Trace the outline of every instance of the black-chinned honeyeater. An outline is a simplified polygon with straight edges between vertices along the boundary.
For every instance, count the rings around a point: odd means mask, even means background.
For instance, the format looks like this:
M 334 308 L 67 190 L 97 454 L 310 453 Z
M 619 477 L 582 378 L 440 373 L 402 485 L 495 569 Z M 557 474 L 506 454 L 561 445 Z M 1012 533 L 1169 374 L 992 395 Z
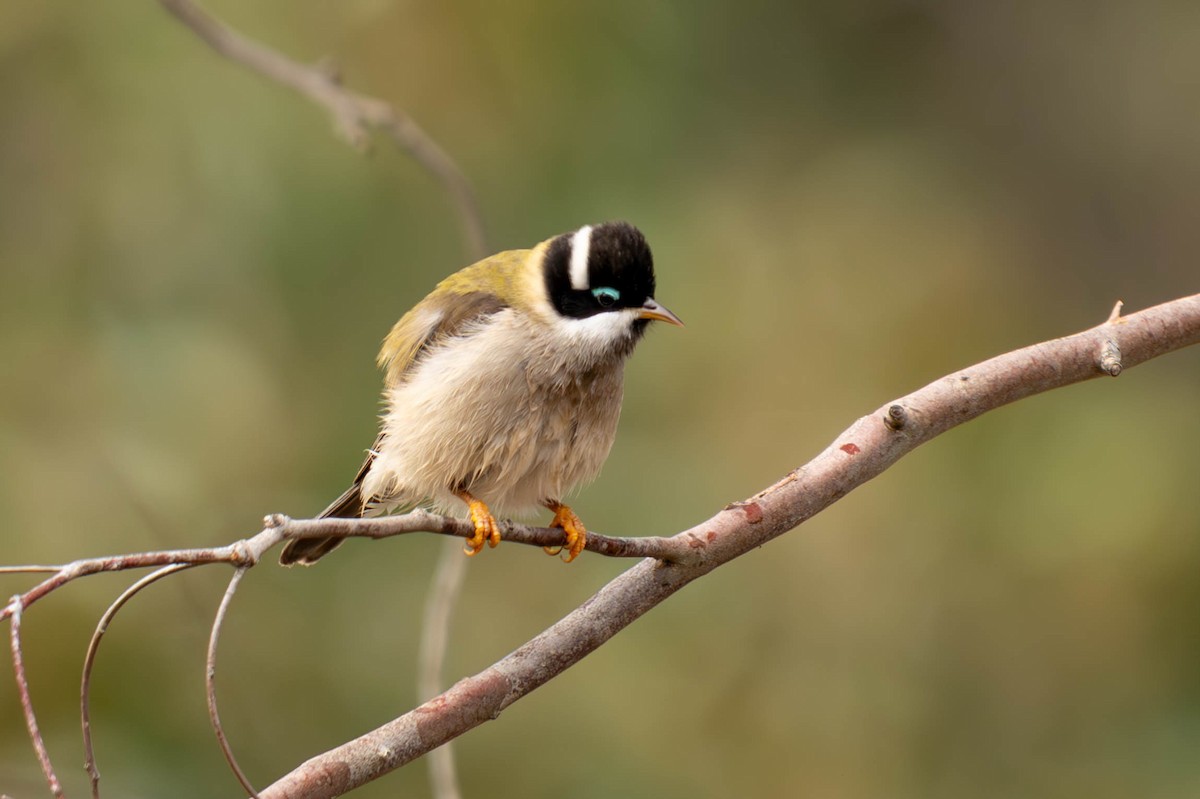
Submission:
M 447 513 L 466 506 L 475 531 L 464 550 L 470 555 L 499 542 L 500 532 L 493 513 L 525 514 L 544 506 L 555 513 L 551 525 L 565 531 L 564 559 L 573 560 L 585 546 L 586 528 L 564 501 L 573 489 L 596 477 L 613 444 L 622 399 L 624 363 L 653 320 L 682 325 L 680 319 L 656 301 L 652 253 L 641 232 L 625 222 L 608 222 L 556 236 L 530 249 L 501 252 L 452 274 L 401 318 L 384 340 L 377 362 L 386 372 L 381 430 L 351 486 L 320 515 L 324 517 L 363 517 L 424 504 Z M 311 564 L 338 546 L 341 538 L 291 540 L 280 555 L 283 564 Z

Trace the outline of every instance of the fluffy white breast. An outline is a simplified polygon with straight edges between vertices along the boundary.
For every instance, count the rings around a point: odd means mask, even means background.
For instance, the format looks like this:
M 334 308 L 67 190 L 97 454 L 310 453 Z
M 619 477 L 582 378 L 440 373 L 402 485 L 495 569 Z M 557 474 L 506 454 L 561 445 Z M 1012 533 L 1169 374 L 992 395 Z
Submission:
M 460 486 L 493 506 L 497 513 L 521 513 L 536 509 L 543 499 L 560 499 L 598 473 L 614 439 L 621 400 L 624 356 L 632 344 L 631 327 L 637 313 L 608 313 L 585 319 L 555 319 L 546 323 L 507 309 L 425 354 L 405 382 L 388 390 L 382 442 L 363 484 L 365 494 L 378 497 L 383 508 L 432 501 L 437 507 L 457 512 L 462 508 L 451 492 Z

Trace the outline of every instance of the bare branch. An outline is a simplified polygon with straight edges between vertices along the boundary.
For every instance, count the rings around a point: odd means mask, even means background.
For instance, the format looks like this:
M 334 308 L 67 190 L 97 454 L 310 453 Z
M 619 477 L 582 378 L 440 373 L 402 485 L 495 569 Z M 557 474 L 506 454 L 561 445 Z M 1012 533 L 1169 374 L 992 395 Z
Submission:
M 240 567 L 235 572 L 231 579 L 217 611 L 211 631 L 206 660 L 205 683 L 207 704 L 211 723 L 222 752 L 235 776 L 245 791 L 254 799 L 259 799 L 259 795 L 254 789 L 241 768 L 229 744 L 219 717 L 215 688 L 216 661 L 217 645 L 225 616 L 236 590 L 248 567 Z
M 328 111 L 333 118 L 336 132 L 355 148 L 364 149 L 370 140 L 370 129 L 381 130 L 448 189 L 455 204 L 472 257 L 483 257 L 485 237 L 482 216 L 473 188 L 456 164 L 411 117 L 399 109 L 381 100 L 356 93 L 342 86 L 334 71 L 325 66 L 306 66 L 237 33 L 188 0 L 160 0 L 161 5 L 221 55 L 275 82 L 294 90 Z
M 263 529 L 252 537 L 221 547 L 155 551 L 78 560 L 61 566 L 11 567 L 12 572 L 52 572 L 52 576 L 13 598 L 0 611 L 0 622 L 9 619 L 18 607 L 27 608 L 50 593 L 77 579 L 101 573 L 184 564 L 196 566 L 219 562 L 245 568 L 255 565 L 264 553 L 283 541 L 295 538 L 360 537 L 376 539 L 421 532 L 468 538 L 473 534 L 473 526 L 466 520 L 437 515 L 421 508 L 404 514 L 374 519 L 292 519 L 279 513 L 265 518 Z M 613 557 L 658 557 L 669 560 L 688 560 L 689 549 L 674 538 L 621 538 L 589 533 L 587 550 Z M 564 535 L 562 529 L 532 527 L 505 520 L 499 524 L 507 542 L 539 547 L 563 545 Z
M 196 564 L 174 564 L 155 571 L 139 580 L 123 592 L 109 607 L 101 617 L 90 641 L 85 657 L 81 680 L 80 705 L 81 724 L 85 755 L 85 768 L 90 777 L 93 799 L 99 799 L 100 795 L 99 785 L 100 775 L 95 761 L 90 718 L 90 698 L 91 676 L 100 642 L 116 614 L 124 605 L 144 588 L 161 579 L 182 570 L 193 568 Z
M 468 538 L 475 534 L 472 524 L 464 519 L 437 515 L 422 509 L 417 509 L 401 515 L 362 519 L 341 518 L 293 519 L 280 515 L 271 518 L 287 539 L 301 538 L 346 537 L 384 538 L 398 535 L 421 532 Z M 691 549 L 673 537 L 611 537 L 589 531 L 585 550 L 610 557 L 633 558 L 653 557 L 666 560 L 688 560 L 694 558 Z M 502 519 L 499 523 L 504 542 L 540 547 L 559 547 L 565 544 L 565 535 L 560 528 L 533 527 Z
M 454 605 L 462 586 L 468 562 L 456 541 L 447 541 L 441 549 L 429 590 L 423 615 L 420 640 L 418 650 L 417 684 L 418 702 L 431 699 L 443 690 L 442 669 L 449 636 L 450 620 Z M 446 745 L 430 753 L 429 769 L 433 795 L 437 799 L 459 799 L 461 792 L 458 782 L 452 746 Z
M 61 785 L 53 768 L 45 742 L 41 734 L 33 707 L 24 665 L 20 636 L 23 605 L 18 597 L 14 597 L 10 604 L 12 610 L 10 618 L 10 636 L 12 659 L 17 688 L 28 731 L 44 775 L 53 795 L 59 799 L 64 795 Z
M 984 413 L 1023 398 L 1105 374 L 1097 356 L 1105 340 L 1113 340 L 1122 352 L 1126 370 L 1161 354 L 1200 342 L 1200 295 L 1193 295 L 1099 325 L 1085 332 L 1017 350 L 946 376 L 859 419 L 813 460 L 746 501 L 730 505 L 710 519 L 671 538 L 692 551 L 694 557 L 667 562 L 647 558 L 620 575 L 570 614 L 495 664 L 387 724 L 305 762 L 261 793 L 263 799 L 309 799 L 337 796 L 389 772 L 498 715 L 512 704 L 583 658 L 643 614 L 693 580 L 791 530 L 880 473 L 921 444 Z
M 91 675 L 100 641 L 115 615 L 130 599 L 151 583 L 184 569 L 215 563 L 228 563 L 238 569 L 222 602 L 210 638 L 208 685 L 211 718 L 223 751 L 246 791 L 254 794 L 232 755 L 220 726 L 212 680 L 215 673 L 215 648 L 223 618 L 241 576 L 261 559 L 263 554 L 284 540 L 299 537 L 352 536 L 378 538 L 423 531 L 464 538 L 473 534 L 473 527 L 464 520 L 444 517 L 419 509 L 403 515 L 371 520 L 326 519 L 293 520 L 281 515 L 267 516 L 262 531 L 249 538 L 221 547 L 157 551 L 78 560 L 67 564 L 5 567 L 4 573 L 51 573 L 49 577 L 23 593 L 13 596 L 0 611 L 0 621 L 9 620 L 14 670 L 29 733 L 41 766 L 55 796 L 63 795 L 34 715 L 20 644 L 21 617 L 25 609 L 56 590 L 80 578 L 108 572 L 160 567 L 125 590 L 102 615 L 87 650 L 81 681 L 81 720 L 85 752 L 85 766 L 91 779 L 93 797 L 99 797 L 99 777 L 92 744 L 89 703 Z M 501 526 L 512 541 L 538 547 L 563 543 L 563 533 L 560 529 L 530 527 L 505 521 Z M 588 548 L 625 557 L 652 550 L 654 540 L 667 541 L 671 539 L 621 539 L 596 535 Z M 444 642 L 434 642 L 444 650 Z
M 78 560 L 56 568 L 53 576 L 39 583 L 24 593 L 13 597 L 5 607 L 0 609 L 0 621 L 10 618 L 17 608 L 27 608 L 50 593 L 79 578 L 109 572 L 183 564 L 200 565 L 212 563 L 227 563 L 237 566 L 253 566 L 263 553 L 285 539 L 285 532 L 273 526 L 269 517 L 263 531 L 252 537 L 223 547 L 158 551 Z
M 271 548 L 290 538 L 338 536 L 380 538 L 423 531 L 463 538 L 473 535 L 473 527 L 464 520 L 441 516 L 419 509 L 406 514 L 378 519 L 337 519 L 293 520 L 281 515 L 268 516 L 259 534 L 223 547 L 157 551 L 78 560 L 64 565 L 5 567 L 5 573 L 49 573 L 53 575 L 21 594 L 15 595 L 0 611 L 0 621 L 9 620 L 14 671 L 30 737 L 54 796 L 63 795 L 34 714 L 20 646 L 20 627 L 23 610 L 52 592 L 82 577 L 108 572 L 161 567 L 125 590 L 104 613 L 89 644 L 81 681 L 81 720 L 85 752 L 85 766 L 91 779 L 93 797 L 99 797 L 99 777 L 92 744 L 89 704 L 91 674 L 100 641 L 117 612 L 144 587 L 177 571 L 206 564 L 225 563 L 238 567 L 219 609 L 211 634 L 206 685 L 211 719 L 221 748 L 240 782 L 250 795 L 256 796 L 235 759 L 219 722 L 214 687 L 216 645 L 225 613 L 242 576 Z M 620 539 L 594 534 L 588 541 L 588 550 L 620 557 L 642 557 L 657 550 L 668 556 L 677 548 L 673 539 Z M 510 542 L 542 547 L 563 544 L 564 535 L 561 529 L 529 527 L 506 521 L 500 525 Z M 428 656 L 440 662 L 445 643 L 435 639 L 429 645 Z M 445 589 L 452 586 L 443 586 L 443 604 L 434 615 L 447 614 L 450 606 L 444 603 Z M 444 636 L 445 618 L 439 618 L 440 629 Z
M 875 476 L 922 443 L 981 414 L 1025 397 L 1108 373 L 1104 353 L 1119 352 L 1124 370 L 1200 340 L 1200 295 L 1193 295 L 1106 323 L 1085 332 L 1018 350 L 944 377 L 859 419 L 814 460 L 748 500 L 730 505 L 704 523 L 669 538 L 629 539 L 590 535 L 587 549 L 604 555 L 646 558 L 601 589 L 593 598 L 506 658 L 373 732 L 310 760 L 261 793 L 262 797 L 315 797 L 341 794 L 414 759 L 499 714 L 504 708 L 557 675 L 689 582 L 793 528 Z M 474 531 L 468 522 L 418 510 L 398 516 L 375 519 L 292 520 L 282 515 L 268 516 L 260 533 L 224 547 L 164 551 L 82 560 L 60 566 L 12 567 L 9 572 L 50 572 L 50 576 L 0 608 L 0 620 L 10 619 L 14 670 L 30 736 L 53 792 L 62 795 L 33 712 L 20 644 L 21 615 L 31 604 L 76 579 L 97 573 L 158 566 L 228 563 L 238 568 L 219 610 L 210 641 L 208 681 L 210 708 L 220 738 L 212 679 L 215 673 L 215 647 L 222 621 L 240 577 L 272 547 L 287 539 L 336 535 L 380 538 L 420 531 L 467 538 Z M 504 523 L 502 528 L 508 541 L 540 547 L 562 544 L 563 531 Z M 161 569 L 130 589 L 108 609 L 92 644 L 123 603 L 146 584 L 171 572 Z

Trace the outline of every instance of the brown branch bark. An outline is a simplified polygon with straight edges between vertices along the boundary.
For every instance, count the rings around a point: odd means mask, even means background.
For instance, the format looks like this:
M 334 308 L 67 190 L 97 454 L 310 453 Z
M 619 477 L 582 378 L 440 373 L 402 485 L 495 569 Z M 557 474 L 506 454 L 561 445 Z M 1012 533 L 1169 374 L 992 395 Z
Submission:
M 592 599 L 510 655 L 379 729 L 308 761 L 260 794 L 265 797 L 334 796 L 370 781 L 498 715 L 507 706 L 568 668 L 684 585 L 794 527 L 875 476 L 922 443 L 989 410 L 1036 393 L 1104 374 L 1114 377 L 1145 360 L 1200 340 L 1200 298 L 1197 294 L 1122 319 L 1119 302 L 1105 324 L 1083 333 L 1016 351 L 949 376 L 861 418 L 817 458 L 748 500 L 731 505 L 704 523 L 670 538 L 622 539 L 591 535 L 587 550 L 611 556 L 647 558 L 605 586 Z M 450 190 L 473 256 L 483 253 L 483 224 L 471 187 L 453 161 L 403 112 L 386 103 L 345 89 L 331 70 L 297 63 L 227 28 L 188 0 L 160 0 L 160 4 L 221 55 L 305 96 L 331 113 L 337 132 L 357 147 L 365 147 L 374 129 L 387 135 Z M 10 619 L 12 656 L 21 702 L 36 752 L 54 795 L 62 795 L 38 727 L 25 677 L 20 641 L 22 614 L 31 604 L 78 578 L 101 572 L 177 564 L 230 563 L 242 573 L 282 539 L 333 535 L 379 537 L 422 531 L 465 537 L 471 532 L 465 522 L 421 512 L 377 520 L 295 520 L 272 516 L 258 535 L 225 547 L 97 558 L 56 567 L 10 567 L 0 572 L 52 572 L 51 576 L 0 608 L 0 621 Z M 505 524 L 507 541 L 549 547 L 561 543 L 561 531 Z M 208 693 L 211 712 L 218 727 L 211 673 L 215 665 L 215 642 L 232 590 L 223 602 L 210 643 Z M 91 658 L 105 625 L 136 589 L 156 578 L 153 574 L 111 606 L 92 641 Z M 85 740 L 88 728 L 86 667 L 82 700 Z M 94 792 L 99 777 L 89 756 Z
M 0 610 L 0 621 L 10 621 L 10 649 L 16 683 L 30 738 L 48 784 L 54 796 L 62 796 L 61 786 L 37 721 L 25 671 L 20 634 L 23 612 L 31 605 L 76 580 L 101 573 L 159 567 L 157 571 L 136 582 L 111 604 L 102 616 L 87 650 L 81 682 L 81 721 L 85 752 L 85 767 L 91 779 L 93 796 L 99 796 L 99 774 L 93 753 L 89 701 L 92 669 L 99 643 L 117 612 L 143 588 L 173 573 L 196 566 L 223 563 L 237 568 L 214 622 L 210 638 L 206 678 L 206 693 L 212 723 L 219 743 L 235 775 L 250 794 L 257 797 L 238 765 L 227 741 L 217 713 L 214 682 L 216 645 L 222 621 L 237 585 L 245 571 L 258 563 L 264 553 L 283 541 L 293 538 L 334 536 L 380 538 L 416 532 L 430 532 L 463 538 L 473 535 L 473 526 L 464 520 L 444 517 L 419 509 L 409 513 L 382 519 L 362 520 L 334 519 L 294 520 L 282 515 L 266 516 L 263 529 L 254 536 L 226 546 L 138 553 L 78 560 L 64 565 L 29 565 L 0 567 L 0 574 L 50 573 L 48 577 L 21 594 L 14 595 Z M 596 534 L 588 549 L 617 556 L 642 557 L 656 550 L 656 542 L 663 556 L 671 554 L 672 539 L 617 539 Z M 564 545 L 564 533 L 559 529 L 529 527 L 506 521 L 500 525 L 510 542 L 542 547 Z
M 217 611 L 210 633 L 206 659 L 205 678 L 206 700 L 211 724 L 225 759 L 243 789 L 254 799 L 259 799 L 259 795 L 254 789 L 239 763 L 229 743 L 219 716 L 215 685 L 217 657 L 217 648 L 224 619 L 241 580 L 245 575 L 249 567 L 243 566 L 237 569 L 231 579 Z
M 684 585 L 793 528 L 874 477 L 923 442 L 995 408 L 1041 392 L 1104 375 L 1116 375 L 1151 358 L 1200 341 L 1200 295 L 1192 295 L 1125 317 L 1116 316 L 1088 331 L 1014 351 L 944 377 L 857 420 L 820 455 L 755 496 L 730 505 L 704 523 L 670 537 L 624 538 L 590 535 L 587 550 L 603 555 L 645 558 L 560 621 L 494 665 L 378 729 L 310 760 L 259 793 L 263 798 L 336 796 L 385 774 L 490 719 L 579 660 Z M 38 726 L 24 671 L 20 640 L 21 615 L 34 603 L 79 578 L 106 572 L 186 564 L 226 563 L 243 570 L 256 564 L 272 547 L 289 538 L 338 536 L 380 538 L 421 531 L 466 538 L 474 532 L 469 522 L 418 510 L 398 516 L 363 520 L 332 519 L 293 520 L 281 515 L 268 516 L 260 533 L 227 546 L 142 553 L 81 560 L 61 566 L 5 566 L 4 573 L 51 573 L 0 609 L 0 621 L 9 620 L 14 671 L 31 739 L 53 793 L 62 794 Z M 563 544 L 562 530 L 501 523 L 506 541 L 542 547 Z M 92 647 L 116 611 L 132 593 L 127 591 L 106 613 Z
M 23 606 L 19 599 L 14 599 L 10 606 L 10 646 L 15 680 L 28 732 L 34 747 L 36 755 L 52 795 L 59 799 L 64 796 L 61 784 L 53 767 L 35 715 L 25 669 L 21 640 L 21 630 Z
M 921 444 L 988 411 L 1044 391 L 1127 370 L 1147 360 L 1200 341 L 1200 295 L 1192 295 L 1125 317 L 1113 316 L 1103 324 L 1081 333 L 1020 349 L 948 375 L 857 420 L 816 458 L 744 502 L 732 504 L 706 521 L 667 540 L 690 555 L 669 561 L 646 559 L 620 575 L 570 614 L 498 662 L 387 724 L 309 760 L 259 793 L 265 799 L 314 799 L 337 796 L 388 773 L 488 720 L 496 719 L 505 708 L 564 671 L 688 583 L 792 529 L 879 474 Z
M 96 574 L 184 564 L 199 565 L 222 563 L 241 568 L 256 565 L 264 553 L 283 541 L 296 538 L 355 537 L 379 539 L 414 533 L 430 533 L 467 539 L 474 534 L 474 527 L 467 520 L 437 515 L 421 508 L 403 514 L 375 519 L 292 519 L 279 513 L 266 517 L 263 529 L 251 537 L 220 547 L 156 551 L 83 559 L 59 565 L 15 566 L 4 567 L 4 573 L 51 573 L 48 577 L 24 592 L 14 596 L 0 610 L 0 622 L 7 620 L 19 609 L 25 609 L 53 592 L 78 579 Z M 635 558 L 658 557 L 670 560 L 690 555 L 674 538 L 619 538 L 589 532 L 586 550 L 607 556 Z M 565 544 L 562 529 L 533 527 L 503 519 L 500 525 L 505 542 L 538 547 L 557 547 Z

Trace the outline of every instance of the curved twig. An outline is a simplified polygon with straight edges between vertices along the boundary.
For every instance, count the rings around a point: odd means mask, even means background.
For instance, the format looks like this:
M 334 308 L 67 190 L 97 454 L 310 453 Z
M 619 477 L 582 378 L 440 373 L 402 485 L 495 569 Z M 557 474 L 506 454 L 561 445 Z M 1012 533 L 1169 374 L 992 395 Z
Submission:
M 23 658 L 20 637 L 22 614 L 24 606 L 19 597 L 14 597 L 10 604 L 12 611 L 10 617 L 10 641 L 15 680 L 28 732 L 34 747 L 37 758 L 53 795 L 59 799 L 63 797 L 63 790 L 53 767 L 33 709 Z
M 207 705 L 211 724 L 225 759 L 244 790 L 254 799 L 259 799 L 259 795 L 254 789 L 238 763 L 225 734 L 219 717 L 215 689 L 216 657 L 218 640 L 225 615 L 240 582 L 249 567 L 240 567 L 235 572 L 231 579 L 217 611 L 211 631 L 206 659 L 205 684 Z
M 116 614 L 124 605 L 144 588 L 165 577 L 180 571 L 192 568 L 199 564 L 174 564 L 160 569 L 142 578 L 129 587 L 110 605 L 99 621 L 88 646 L 82 671 L 80 697 L 80 709 L 82 733 L 85 756 L 85 768 L 90 777 L 93 799 L 99 799 L 100 795 L 99 785 L 100 775 L 96 765 L 91 731 L 90 710 L 90 692 L 92 671 L 100 642 Z

